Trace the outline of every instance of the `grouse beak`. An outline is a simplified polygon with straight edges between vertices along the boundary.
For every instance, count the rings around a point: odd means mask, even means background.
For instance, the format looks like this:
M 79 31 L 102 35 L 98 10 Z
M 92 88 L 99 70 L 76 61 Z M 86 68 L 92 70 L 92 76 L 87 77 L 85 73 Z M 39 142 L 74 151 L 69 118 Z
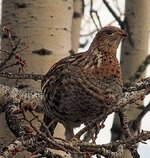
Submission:
M 128 34 L 123 30 L 122 30 L 117 33 L 124 37 L 128 36 Z

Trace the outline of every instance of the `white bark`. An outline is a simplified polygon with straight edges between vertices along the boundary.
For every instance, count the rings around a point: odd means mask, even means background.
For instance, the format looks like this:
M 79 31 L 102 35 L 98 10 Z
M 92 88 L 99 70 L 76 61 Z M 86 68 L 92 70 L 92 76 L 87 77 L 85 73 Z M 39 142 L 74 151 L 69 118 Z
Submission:
M 123 42 L 121 50 L 121 63 L 123 78 L 124 82 L 126 82 L 130 77 L 134 75 L 139 66 L 144 60 L 148 54 L 148 49 L 149 31 L 150 23 L 149 18 L 150 20 L 150 14 L 148 13 L 150 8 L 150 1 L 148 0 L 142 0 L 144 1 L 136 0 L 126 0 L 125 14 L 125 18 L 124 23 L 125 21 L 125 27 L 127 28 L 128 38 L 126 38 Z M 134 104 L 132 104 L 129 109 L 127 113 L 128 119 L 128 121 L 135 120 L 141 111 L 141 109 L 136 107 L 138 106 Z M 115 117 L 114 129 L 115 127 L 119 128 L 120 126 L 120 122 L 117 117 Z M 124 153 L 123 157 L 128 157 L 128 158 L 132 157 L 130 153 L 128 151 Z M 112 133 L 112 137 L 117 135 L 117 137 L 119 133 Z M 144 103 L 141 101 L 136 102 L 141 105 Z M 132 133 L 133 135 L 136 133 Z
M 127 0 L 126 3 L 125 19 L 126 27 L 127 27 L 129 31 L 129 35 L 128 40 L 125 40 L 122 45 L 121 59 L 121 63 L 123 78 L 124 82 L 126 82 L 136 71 L 138 67 L 144 60 L 148 54 L 148 49 L 149 33 L 150 23 L 149 18 L 150 20 L 150 14 L 147 14 L 150 8 L 150 1 L 148 0 L 142 0 L 144 1 L 137 0 L 133 0 L 129 1 Z M 128 111 L 128 117 L 129 121 L 134 120 L 138 115 L 141 111 L 135 104 L 132 104 L 129 110 Z M 138 102 L 138 104 L 143 104 L 143 102 Z M 144 78 L 144 73 L 143 76 Z
M 74 3 L 73 7 L 74 7 L 73 17 L 72 22 L 72 34 L 71 38 L 72 44 L 72 51 L 73 49 L 74 53 L 78 53 L 77 52 L 79 45 L 80 30 L 81 22 L 83 15 L 83 10 L 84 10 L 83 6 L 84 8 L 83 4 L 83 0 L 75 0 Z
M 25 70 L 27 72 L 32 72 L 41 74 L 45 74 L 48 70 L 51 65 L 52 65 L 61 58 L 65 56 L 69 55 L 69 51 L 71 50 L 71 29 L 72 25 L 73 5 L 73 1 L 71 0 L 64 1 L 56 0 L 57 1 L 49 0 L 44 0 L 42 1 L 38 0 L 34 1 L 26 0 L 21 1 L 19 0 L 11 0 L 9 1 L 3 1 L 2 18 L 2 26 L 6 25 L 12 29 L 16 36 L 20 38 L 23 43 L 28 46 L 28 50 L 24 53 L 22 53 L 22 56 L 25 60 L 26 58 L 27 66 Z M 28 84 L 32 90 L 33 89 L 40 90 L 40 82 L 35 82 L 27 81 L 26 84 Z M 49 51 L 47 55 L 39 55 L 37 51 L 43 48 Z M 2 47 L 8 49 L 8 45 L 5 43 L 9 43 L 7 38 L 2 38 Z M 9 83 L 13 81 L 4 79 L 2 83 Z M 12 68 L 11 71 L 16 72 L 16 69 Z
M 132 76 L 136 71 L 138 67 L 142 62 L 148 54 L 148 48 L 149 34 L 150 20 L 149 22 L 150 17 L 150 13 L 149 15 L 148 12 L 150 8 L 150 1 L 148 0 L 142 0 L 144 1 L 136 0 L 127 1 L 129 0 L 126 1 L 125 20 L 125 25 L 127 28 L 129 36 L 124 41 L 122 45 L 121 62 L 123 77 L 124 81 L 128 80 L 130 76 Z
M 2 26 L 6 26 L 10 27 L 15 35 L 20 38 L 23 43 L 28 47 L 27 51 L 21 53 L 22 58 L 26 60 L 28 66 L 24 69 L 26 73 L 32 73 L 32 72 L 40 74 L 45 74 L 52 65 L 57 61 L 65 56 L 69 55 L 69 51 L 72 49 L 71 40 L 72 19 L 73 13 L 73 0 L 54 0 L 56 1 L 50 0 L 37 0 L 33 1 L 29 0 L 10 0 L 8 1 L 4 0 L 2 4 L 3 5 L 2 14 Z M 7 127 L 5 122 L 5 118 L 1 115 L 0 121 L 1 119 L 0 128 L 4 130 L 2 130 L 0 135 L 5 138 L 4 143 L 11 141 L 12 135 Z M 20 83 L 26 85 L 31 89 L 34 90 L 40 90 L 40 81 L 24 80 Z M 11 86 L 14 85 L 14 80 L 10 80 L 5 78 L 1 78 L 1 83 Z M 2 48 L 8 50 L 9 47 L 7 43 L 8 39 L 3 36 L 2 41 Z M 14 67 L 9 69 L 10 72 L 17 72 L 19 69 Z M 47 50 L 45 55 L 40 51 L 43 49 Z M 59 127 L 59 131 L 63 134 L 64 129 L 60 128 Z M 1 54 L 2 57 L 5 54 Z

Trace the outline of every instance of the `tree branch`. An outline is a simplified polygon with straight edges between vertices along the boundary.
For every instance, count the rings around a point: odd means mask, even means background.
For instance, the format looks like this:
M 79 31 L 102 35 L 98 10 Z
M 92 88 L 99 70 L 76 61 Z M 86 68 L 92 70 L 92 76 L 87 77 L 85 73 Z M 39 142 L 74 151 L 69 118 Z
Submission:
M 103 0 L 103 2 L 106 6 L 110 12 L 117 21 L 122 29 L 123 28 L 124 28 L 123 24 L 124 26 L 123 20 L 122 22 L 119 16 L 117 16 L 117 15 L 114 11 L 110 6 L 108 2 L 105 0 Z
M 42 132 L 35 128 L 33 124 L 32 125 L 32 120 L 28 120 L 24 113 L 26 109 L 33 109 L 41 107 L 41 100 L 42 96 L 39 92 L 19 90 L 16 88 L 11 88 L 0 84 L 0 98 L 1 111 L 6 113 L 6 119 L 11 131 L 18 137 L 26 138 L 24 137 L 26 136 L 30 136 L 32 135 L 32 131 L 33 129 L 36 133 L 35 137 L 36 136 L 38 140 L 41 139 L 37 142 L 39 143 L 43 143 L 43 148 L 42 150 L 39 148 L 33 151 L 30 150 L 32 153 L 40 153 L 46 150 L 48 149 L 46 148 L 53 148 L 67 152 L 81 155 L 85 155 L 87 151 L 92 153 L 91 154 L 111 155 L 115 155 L 118 156 L 122 155 L 124 144 L 126 148 L 129 148 L 136 143 L 142 141 L 140 140 L 145 140 L 150 139 L 150 132 L 143 133 L 135 137 L 129 138 L 125 141 L 121 140 L 117 142 L 113 142 L 112 145 L 115 147 L 116 151 L 114 151 L 110 144 L 101 146 L 99 145 L 95 145 L 94 148 L 91 145 L 91 148 L 86 147 L 85 149 L 84 143 L 82 148 L 80 145 L 80 141 L 75 141 L 75 143 L 72 139 L 69 143 L 64 140 L 52 138 L 51 137 L 46 135 Z M 101 122 L 107 118 L 107 116 L 113 112 L 117 112 L 128 104 L 129 104 L 139 99 L 143 99 L 144 96 L 150 93 L 150 77 L 144 79 L 137 83 L 133 84 L 129 87 L 126 90 L 123 94 L 122 98 L 119 100 L 117 104 L 109 108 L 109 110 L 103 112 L 103 114 L 96 119 L 91 122 L 76 135 L 77 138 L 80 138 L 81 135 L 91 129 L 95 126 L 95 122 Z M 28 124 L 27 126 L 22 125 L 16 116 L 17 112 L 19 113 L 23 112 L 23 116 L 25 117 L 21 118 L 26 121 Z M 118 148 L 118 145 L 123 145 L 123 147 Z M 28 148 L 30 146 L 26 146 L 27 150 L 29 150 Z M 34 119 L 37 119 L 36 115 Z
M 100 26 L 101 29 L 102 27 L 100 19 L 96 10 L 93 10 L 93 0 L 91 0 L 90 3 L 90 15 L 93 22 L 95 26 L 97 31 L 99 31 L 99 28 Z M 95 20 L 94 21 L 93 12 L 96 16 L 98 21 L 99 22 L 99 27 L 98 27 Z
M 41 108 L 41 100 L 42 94 L 40 92 L 36 92 L 28 90 L 20 90 L 16 88 L 11 88 L 7 86 L 0 84 L 0 106 L 1 112 L 4 112 L 4 108 L 7 103 L 12 102 L 12 101 L 18 105 L 20 104 L 20 101 L 22 101 L 22 106 L 25 107 L 31 106 L 34 108 L 32 109 L 37 108 L 40 112 Z
M 80 142 L 79 141 L 78 146 L 80 146 L 81 150 L 85 150 L 91 152 L 89 151 L 95 152 L 93 151 L 98 152 L 99 152 L 100 155 L 101 153 L 101 149 L 104 148 L 108 150 L 110 150 L 114 148 L 116 148 L 116 150 L 119 145 L 123 145 L 123 147 L 128 149 L 129 148 L 134 145 L 142 141 L 146 141 L 146 140 L 150 139 L 150 132 L 148 131 L 142 131 L 141 133 L 127 139 L 123 140 L 119 140 L 106 144 L 99 145 L 87 143 L 85 142 Z
M 138 68 L 136 72 L 135 71 L 134 75 L 129 78 L 129 82 L 134 82 L 140 78 L 145 70 L 146 70 L 147 66 L 150 64 L 150 55 L 148 55 Z
M 0 72 L 0 77 L 4 77 L 10 79 L 31 79 L 37 81 L 38 80 L 42 80 L 44 75 L 36 74 L 30 73 L 32 74 L 21 73 L 23 74 L 17 73 L 4 72 Z
M 9 40 L 9 44 L 11 48 L 10 52 L 6 50 L 0 50 L 1 52 L 6 53 L 7 53 L 8 57 L 7 55 L 2 61 L 1 59 L 0 66 L 0 72 L 4 70 L 5 69 L 6 69 L 15 65 L 20 65 L 22 69 L 25 67 L 26 63 L 26 61 L 21 58 L 18 54 L 27 48 L 23 48 L 23 49 L 17 51 L 18 47 L 20 44 L 20 39 L 16 42 L 14 42 L 12 38 L 12 34 L 10 29 L 6 27 L 4 27 L 3 29 L 4 33 L 5 31 L 7 35 Z M 7 62 L 12 59 L 13 56 L 15 56 L 16 62 L 12 64 L 8 65 L 6 65 Z

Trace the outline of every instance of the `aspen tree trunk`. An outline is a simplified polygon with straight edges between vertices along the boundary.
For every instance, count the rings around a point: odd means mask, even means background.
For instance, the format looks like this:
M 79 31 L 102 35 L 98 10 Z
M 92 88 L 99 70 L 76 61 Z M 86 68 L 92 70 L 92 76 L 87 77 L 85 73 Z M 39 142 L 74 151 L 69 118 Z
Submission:
M 138 67 L 143 61 L 148 54 L 148 44 L 149 36 L 150 20 L 149 22 L 150 16 L 149 12 L 150 8 L 150 1 L 148 0 L 142 0 L 144 1 L 138 0 L 126 0 L 125 13 L 125 27 L 127 28 L 128 32 L 128 38 L 125 39 L 122 44 L 121 53 L 121 64 L 124 82 L 126 82 L 136 71 Z M 141 110 L 136 106 L 138 105 L 132 104 L 134 105 L 130 105 L 130 107 L 127 112 L 128 120 L 128 121 L 135 120 Z M 115 116 L 113 128 L 112 126 L 112 140 L 118 139 L 116 138 L 119 137 L 120 130 L 120 124 L 117 116 Z M 132 157 L 129 151 L 125 151 L 123 158 L 128 158 Z M 141 105 L 144 104 L 141 102 L 137 102 Z M 135 134 L 135 130 L 134 132 L 133 130 L 131 134 Z
M 21 53 L 22 58 L 26 60 L 27 64 L 25 71 L 27 73 L 32 73 L 45 74 L 48 70 L 55 62 L 64 57 L 70 55 L 70 50 L 75 49 L 73 50 L 77 51 L 78 44 L 75 43 L 79 41 L 80 21 L 81 16 L 78 22 L 72 21 L 74 8 L 75 8 L 76 12 L 80 12 L 81 4 L 79 0 L 75 0 L 75 6 L 73 0 L 40 0 L 30 1 L 32 0 L 12 0 L 6 1 L 8 0 L 3 0 L 2 7 L 3 5 L 2 12 L 2 26 L 6 26 L 12 29 L 14 34 L 21 39 L 21 40 L 28 48 L 26 52 Z M 5 139 L 0 145 L 1 147 L 6 145 L 11 142 L 14 138 L 10 132 L 5 122 L 5 118 L 1 114 L 0 118 L 1 122 L 0 123 L 0 137 Z M 31 89 L 40 91 L 40 81 L 23 80 L 18 83 L 23 87 L 29 88 Z M 64 136 L 64 129 L 60 124 L 56 129 L 55 136 Z M 2 49 L 8 49 L 9 47 L 8 42 L 8 38 L 3 35 L 2 42 Z M 1 77 L 0 82 L 10 86 L 14 86 L 14 80 L 9 80 Z M 9 68 L 9 72 L 17 72 L 19 68 Z M 18 154 L 17 154 L 19 158 L 24 156 Z M 29 157 L 30 154 L 26 155 L 25 157 Z M 75 28 L 78 31 L 74 31 Z M 5 54 L 1 54 L 2 57 Z M 73 47 L 72 44 L 72 39 L 73 41 Z M 74 34 L 72 37 L 72 32 Z M 74 36 L 76 33 L 76 37 Z
M 83 16 L 84 8 L 84 1 L 82 0 L 74 0 L 74 6 L 73 4 L 74 9 L 72 23 L 72 33 L 71 37 L 72 45 L 72 49 L 74 53 L 77 53 L 79 46 L 80 29 L 81 21 Z
M 15 35 L 19 37 L 24 44 L 28 47 L 27 52 L 21 54 L 24 59 L 26 59 L 27 65 L 26 72 L 30 73 L 34 72 L 35 73 L 44 74 L 48 71 L 49 67 L 61 58 L 69 55 L 69 51 L 71 50 L 71 37 L 73 6 L 73 2 L 70 0 L 66 1 L 60 0 L 52 1 L 54 0 L 34 0 L 36 1 L 25 0 L 19 1 L 21 0 L 4 0 L 2 6 L 3 4 L 2 15 L 2 26 L 6 26 L 10 27 Z M 40 82 L 28 81 L 27 82 L 23 81 L 23 83 L 33 89 L 40 90 Z M 8 45 L 5 44 L 8 43 L 8 39 L 3 36 L 2 41 L 2 48 L 8 48 Z M 14 83 L 14 81 L 7 79 L 7 83 Z M 14 68 L 10 71 L 15 71 Z M 6 84 L 6 79 L 4 81 Z M 44 49 L 43 51 L 40 49 Z

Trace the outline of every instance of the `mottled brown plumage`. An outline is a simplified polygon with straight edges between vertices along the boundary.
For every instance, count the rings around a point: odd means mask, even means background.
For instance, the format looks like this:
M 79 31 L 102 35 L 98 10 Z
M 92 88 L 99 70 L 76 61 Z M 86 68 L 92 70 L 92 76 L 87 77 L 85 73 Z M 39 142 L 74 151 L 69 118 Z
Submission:
M 116 57 L 116 51 L 119 44 L 122 38 L 126 35 L 125 31 L 116 27 L 108 26 L 103 28 L 98 32 L 90 46 L 88 50 L 83 53 L 79 53 L 69 57 L 64 58 L 52 66 L 42 81 L 42 91 L 43 95 L 42 102 L 45 110 L 45 114 L 51 118 L 56 119 L 64 125 L 66 129 L 66 135 L 68 139 L 72 136 L 73 132 L 73 128 L 79 126 L 83 123 L 88 123 L 95 118 L 100 115 L 111 106 L 116 103 L 122 94 L 122 78 L 120 66 Z

